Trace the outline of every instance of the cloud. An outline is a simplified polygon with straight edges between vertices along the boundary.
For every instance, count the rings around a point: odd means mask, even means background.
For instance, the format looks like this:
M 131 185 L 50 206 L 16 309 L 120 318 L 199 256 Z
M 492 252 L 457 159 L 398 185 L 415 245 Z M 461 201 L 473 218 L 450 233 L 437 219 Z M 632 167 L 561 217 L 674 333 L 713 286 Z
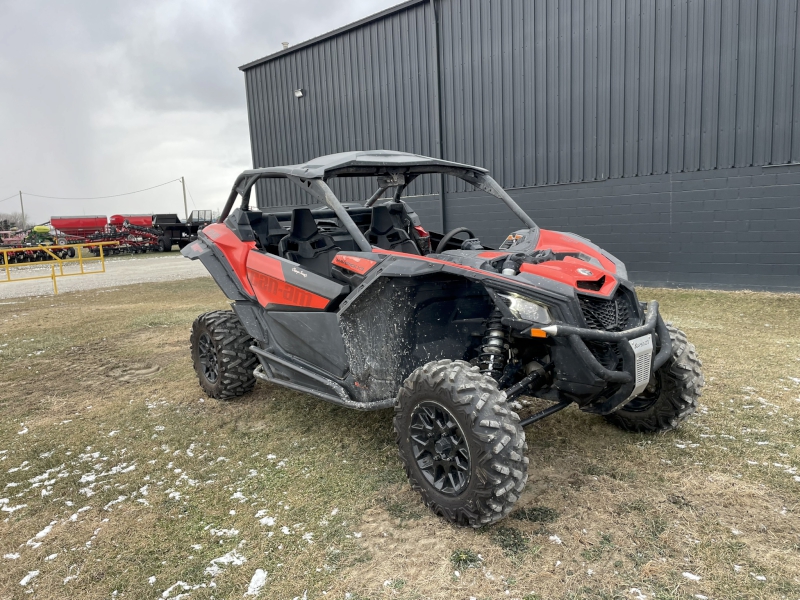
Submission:
M 237 66 L 280 50 L 282 42 L 298 43 L 398 3 L 394 0 L 260 2 L 249 0 L 180 0 L 124 2 L 92 0 L 70 3 L 36 0 L 0 0 L 0 199 L 19 190 L 53 196 L 99 196 L 143 188 L 184 175 L 197 208 L 219 208 L 236 174 L 251 165 L 243 76 Z M 60 201 L 26 197 L 26 213 L 40 223 L 57 214 L 100 214 L 182 211 L 180 183 L 135 196 L 103 201 Z M 0 212 L 11 209 L 12 201 L 0 205 Z

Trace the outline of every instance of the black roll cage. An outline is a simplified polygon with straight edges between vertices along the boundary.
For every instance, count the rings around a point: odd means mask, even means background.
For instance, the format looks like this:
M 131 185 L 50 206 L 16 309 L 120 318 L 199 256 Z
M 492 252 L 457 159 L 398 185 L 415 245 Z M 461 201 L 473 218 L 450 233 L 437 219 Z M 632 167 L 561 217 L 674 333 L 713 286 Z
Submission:
M 365 203 L 365 207 L 371 207 L 390 187 L 395 187 L 394 201 L 399 200 L 402 193 L 409 184 L 421 174 L 438 174 L 454 176 L 502 200 L 513 213 L 529 228 L 537 230 L 538 226 L 491 176 L 476 169 L 446 166 L 407 166 L 383 167 L 370 165 L 368 166 L 347 166 L 328 173 L 323 177 L 303 177 L 298 167 L 280 167 L 245 171 L 237 177 L 218 222 L 222 223 L 229 216 L 238 195 L 242 198 L 240 208 L 244 211 L 248 210 L 252 188 L 259 179 L 274 178 L 287 179 L 331 208 L 360 249 L 365 252 L 372 252 L 371 246 L 326 182 L 334 177 L 362 177 L 377 176 L 379 180 L 379 188 Z

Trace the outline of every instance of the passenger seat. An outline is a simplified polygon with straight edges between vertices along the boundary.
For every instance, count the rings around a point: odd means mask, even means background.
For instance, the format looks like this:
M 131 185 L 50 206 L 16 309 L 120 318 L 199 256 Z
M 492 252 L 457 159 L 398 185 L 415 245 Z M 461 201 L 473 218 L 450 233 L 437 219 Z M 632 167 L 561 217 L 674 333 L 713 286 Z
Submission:
M 291 224 L 288 235 L 281 239 L 278 247 L 280 256 L 296 263 L 319 275 L 330 278 L 333 257 L 339 252 L 340 248 L 334 245 L 333 238 L 320 232 L 309 208 L 297 208 L 292 211 Z
M 372 207 L 372 219 L 370 228 L 367 232 L 367 237 L 370 244 L 382 249 L 411 254 L 420 255 L 420 252 L 416 244 L 403 229 L 397 227 L 387 204 Z

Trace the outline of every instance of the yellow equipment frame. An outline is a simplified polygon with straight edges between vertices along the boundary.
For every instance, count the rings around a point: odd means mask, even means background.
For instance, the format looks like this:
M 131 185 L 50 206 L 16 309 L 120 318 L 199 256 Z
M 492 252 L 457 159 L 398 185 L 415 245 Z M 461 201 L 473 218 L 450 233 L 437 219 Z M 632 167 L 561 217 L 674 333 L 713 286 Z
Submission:
M 6 279 L 0 279 L 0 283 L 5 283 L 43 279 L 52 279 L 54 294 L 58 295 L 57 278 L 71 276 L 86 275 L 105 272 L 105 263 L 104 246 L 119 245 L 119 242 L 100 242 L 44 246 L 40 245 L 36 246 L 4 248 L 0 249 L 0 256 L 2 256 L 2 267 L 5 271 Z M 22 251 L 42 251 L 50 255 L 53 259 L 31 263 L 9 264 L 9 255 Z M 30 265 L 50 265 L 50 275 L 40 275 L 28 277 L 11 278 L 12 271 L 20 267 Z M 75 248 L 75 257 L 63 259 L 54 254 L 52 250 L 62 249 Z M 99 256 L 83 258 L 83 248 L 99 248 Z M 80 264 L 80 272 L 64 273 L 64 264 L 76 263 Z M 101 266 L 100 270 L 84 271 L 84 263 L 99 262 Z

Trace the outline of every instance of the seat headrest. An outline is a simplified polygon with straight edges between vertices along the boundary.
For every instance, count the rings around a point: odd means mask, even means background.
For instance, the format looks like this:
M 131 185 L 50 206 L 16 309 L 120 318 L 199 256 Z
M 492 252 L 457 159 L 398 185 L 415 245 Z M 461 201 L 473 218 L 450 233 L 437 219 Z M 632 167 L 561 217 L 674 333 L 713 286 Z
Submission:
M 281 230 L 285 232 L 285 229 L 281 225 L 277 218 L 272 213 L 266 216 L 267 220 L 267 224 L 270 234 L 276 233 L 280 233 Z
M 292 211 L 291 227 L 289 233 L 291 237 L 300 240 L 307 240 L 318 233 L 318 227 L 309 208 L 297 208 Z
M 372 217 L 371 228 L 373 232 L 379 235 L 384 235 L 391 231 L 395 226 L 388 207 L 383 205 L 373 207 L 372 212 Z

